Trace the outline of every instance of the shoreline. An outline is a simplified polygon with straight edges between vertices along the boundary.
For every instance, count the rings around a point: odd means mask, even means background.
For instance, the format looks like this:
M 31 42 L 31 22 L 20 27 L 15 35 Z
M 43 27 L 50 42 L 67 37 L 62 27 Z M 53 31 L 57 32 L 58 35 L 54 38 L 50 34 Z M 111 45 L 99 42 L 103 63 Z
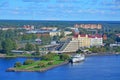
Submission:
M 120 53 L 110 52 L 105 52 L 101 53 L 95 53 L 85 54 L 86 57 L 93 56 L 103 56 L 116 55 L 120 55 Z M 3 54 L 0 54 L 0 58 L 40 58 L 42 56 L 7 56 Z
M 92 56 L 99 55 L 97 56 L 101 55 L 99 56 L 104 55 L 113 55 L 117 54 L 115 55 L 120 54 L 120 51 L 119 53 L 115 52 L 100 52 L 98 53 L 93 53 L 85 54 L 85 56 Z M 7 56 L 4 54 L 0 54 L 0 58 L 40 58 L 42 56 Z
M 54 68 L 64 65 L 70 63 L 68 61 L 66 62 L 64 62 L 60 64 L 51 66 L 46 68 L 43 68 L 39 70 L 18 70 L 14 68 L 9 68 L 5 71 L 8 72 L 42 72 L 47 71 Z
M 0 54 L 0 58 L 40 58 L 42 56 L 8 56 L 4 54 Z
M 37 56 L 29 56 L 31 57 L 25 56 L 0 56 L 0 58 L 41 58 Z
M 107 56 L 116 55 L 120 55 L 120 53 L 116 53 L 107 52 L 103 53 L 97 53 L 85 54 L 86 57 L 95 56 Z

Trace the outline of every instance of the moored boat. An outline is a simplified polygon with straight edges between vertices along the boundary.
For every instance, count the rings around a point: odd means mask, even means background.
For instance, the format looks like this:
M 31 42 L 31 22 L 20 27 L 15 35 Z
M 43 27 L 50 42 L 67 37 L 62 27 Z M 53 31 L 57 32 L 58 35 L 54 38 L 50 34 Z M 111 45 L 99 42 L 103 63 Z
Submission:
M 71 62 L 74 63 L 79 62 L 85 60 L 85 55 L 83 54 L 75 54 L 77 55 L 73 55 L 71 59 Z

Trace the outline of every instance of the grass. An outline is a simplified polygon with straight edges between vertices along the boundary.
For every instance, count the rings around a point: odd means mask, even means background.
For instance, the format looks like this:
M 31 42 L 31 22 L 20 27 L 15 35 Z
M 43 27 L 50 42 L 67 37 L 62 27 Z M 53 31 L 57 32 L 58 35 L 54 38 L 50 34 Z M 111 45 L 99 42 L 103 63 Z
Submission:
M 54 64 L 50 65 L 48 65 L 42 68 L 38 68 L 34 67 L 27 69 L 30 70 L 39 70 L 51 67 L 52 66 L 60 64 L 64 62 L 65 61 L 55 61 Z M 47 63 L 47 62 L 46 61 L 46 63 Z

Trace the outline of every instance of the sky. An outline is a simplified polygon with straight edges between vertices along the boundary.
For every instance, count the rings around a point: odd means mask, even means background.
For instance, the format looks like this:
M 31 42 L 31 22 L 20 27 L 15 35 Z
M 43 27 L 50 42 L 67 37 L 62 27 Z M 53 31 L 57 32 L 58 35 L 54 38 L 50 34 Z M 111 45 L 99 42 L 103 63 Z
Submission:
M 18 20 L 60 20 L 77 21 L 120 21 L 120 0 L 0 0 L 0 19 Z

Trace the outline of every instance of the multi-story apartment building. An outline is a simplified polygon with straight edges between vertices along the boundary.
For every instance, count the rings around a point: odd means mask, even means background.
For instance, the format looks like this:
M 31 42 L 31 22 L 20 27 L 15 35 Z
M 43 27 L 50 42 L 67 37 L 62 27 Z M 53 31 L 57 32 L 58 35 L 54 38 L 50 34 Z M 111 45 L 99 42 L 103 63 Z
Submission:
M 103 39 L 101 35 L 97 34 L 95 35 L 89 35 L 90 41 L 90 46 L 102 46 L 103 44 Z
M 75 24 L 74 26 L 75 28 L 79 28 L 90 29 L 102 29 L 102 25 L 100 24 Z
M 86 34 L 80 34 L 82 35 L 75 36 L 71 39 L 74 40 L 78 40 L 78 43 L 79 47 L 90 47 L 90 39 L 88 35 Z
M 63 52 L 74 52 L 78 50 L 79 48 L 83 48 L 88 47 L 88 48 L 94 46 L 102 46 L 103 42 L 102 36 L 98 34 L 94 35 L 82 34 L 78 34 L 80 35 L 74 35 L 74 36 L 71 41 L 68 42 L 68 40 L 66 44 L 65 42 L 66 47 L 63 49 Z
M 102 36 L 98 34 L 94 35 L 82 34 L 75 36 L 71 39 L 74 40 L 78 40 L 78 43 L 79 47 L 84 47 L 97 46 L 101 46 L 103 44 L 103 40 Z

